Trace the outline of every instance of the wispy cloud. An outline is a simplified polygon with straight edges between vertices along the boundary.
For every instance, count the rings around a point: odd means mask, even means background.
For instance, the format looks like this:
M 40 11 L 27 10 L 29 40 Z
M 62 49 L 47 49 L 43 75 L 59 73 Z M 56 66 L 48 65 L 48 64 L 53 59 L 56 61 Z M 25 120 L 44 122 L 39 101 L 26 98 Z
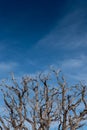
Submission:
M 0 79 L 5 78 L 9 76 L 10 76 L 11 72 L 14 72 L 12 73 L 16 72 L 17 68 L 18 68 L 19 64 L 15 62 L 0 62 Z
M 61 66 L 62 70 L 67 77 L 68 80 L 70 80 L 74 81 L 72 80 L 77 81 L 85 81 L 87 84 L 87 56 L 83 55 L 81 56 L 78 58 L 71 59 L 73 58 L 63 61 L 61 64 Z
M 14 62 L 10 62 L 6 63 L 4 62 L 0 62 L 0 71 L 4 71 L 2 72 L 7 71 L 11 71 L 15 69 L 15 67 L 19 66 L 18 65 L 18 63 Z
M 74 49 L 81 46 L 85 46 L 86 45 L 87 47 L 87 29 L 86 24 L 87 20 L 86 15 L 87 15 L 84 8 L 84 10 L 81 9 L 77 10 L 76 9 L 66 15 L 59 21 L 58 22 L 56 27 L 46 36 L 38 42 L 38 46 L 47 46 L 51 48 L 52 45 L 52 49 L 55 48 L 53 49 L 59 48 L 57 47 L 68 49 L 66 48 L 73 49 Z
M 71 72 L 72 72 L 72 76 L 76 77 L 74 76 L 78 75 L 79 80 L 80 78 L 79 77 L 83 77 L 80 74 L 80 70 L 82 74 L 84 70 L 84 67 L 86 70 L 86 66 L 87 64 L 85 60 L 86 60 L 87 50 L 86 52 L 87 44 L 87 25 L 86 27 L 87 19 L 87 14 L 85 10 L 86 9 L 81 8 L 77 9 L 76 8 L 68 12 L 64 17 L 57 21 L 57 24 L 54 29 L 49 32 L 46 36 L 39 40 L 32 50 L 33 53 L 34 51 L 37 57 L 38 57 L 37 62 L 38 63 L 43 66 L 44 64 L 46 65 L 55 64 L 58 66 L 60 66 L 61 63 L 64 62 L 64 66 L 63 64 L 62 67 L 66 68 L 67 73 L 71 76 Z M 74 75 L 75 72 L 77 72 L 77 74 Z M 84 77 L 86 73 L 84 71 Z M 72 70 L 73 67 L 73 71 L 70 70 Z M 81 56 L 84 55 L 86 56 Z

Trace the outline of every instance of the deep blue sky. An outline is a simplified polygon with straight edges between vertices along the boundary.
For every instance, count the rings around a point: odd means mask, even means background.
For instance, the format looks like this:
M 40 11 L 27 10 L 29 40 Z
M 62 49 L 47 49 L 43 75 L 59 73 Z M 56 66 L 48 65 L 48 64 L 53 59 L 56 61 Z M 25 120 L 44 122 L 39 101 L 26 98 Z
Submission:
M 87 1 L 85 0 L 19 0 L 0 0 L 0 74 L 1 72 L 0 77 L 4 77 L 9 75 L 10 72 L 14 72 L 17 76 L 22 75 L 29 73 L 34 73 L 49 68 L 50 65 L 54 65 L 58 67 L 59 68 L 61 68 L 67 77 L 76 80 L 86 80 L 87 74 L 87 39 Z

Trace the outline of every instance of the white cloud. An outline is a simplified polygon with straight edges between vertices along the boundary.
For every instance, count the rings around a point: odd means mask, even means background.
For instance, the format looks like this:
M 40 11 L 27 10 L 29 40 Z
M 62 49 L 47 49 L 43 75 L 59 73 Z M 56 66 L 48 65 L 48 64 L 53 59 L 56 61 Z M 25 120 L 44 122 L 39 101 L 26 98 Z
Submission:
M 0 62 L 0 71 L 2 72 L 3 70 L 3 72 L 7 71 L 11 71 L 15 69 L 18 65 L 18 63 L 14 62 Z
M 85 81 L 87 84 L 87 56 L 83 55 L 84 56 L 81 56 L 78 58 L 71 59 L 65 60 L 61 63 L 61 66 L 62 70 L 67 77 L 67 79 L 73 81 L 73 80 L 76 81 Z
M 71 69 L 72 68 L 76 69 L 83 66 L 84 64 L 82 59 L 70 59 L 68 60 L 64 60 L 66 61 L 62 64 L 62 68 Z
M 71 12 L 68 14 L 63 18 L 59 21 L 58 22 L 57 26 L 48 34 L 42 39 L 39 42 L 38 40 L 37 46 L 40 47 L 48 47 L 48 48 L 52 46 L 52 49 L 65 48 L 65 49 L 70 48 L 68 49 L 73 49 L 77 48 L 81 46 L 87 46 L 87 32 L 86 28 L 85 23 L 87 20 L 85 14 L 85 10 L 78 9 L 80 10 L 76 11 L 78 10 L 73 10 L 75 11 Z

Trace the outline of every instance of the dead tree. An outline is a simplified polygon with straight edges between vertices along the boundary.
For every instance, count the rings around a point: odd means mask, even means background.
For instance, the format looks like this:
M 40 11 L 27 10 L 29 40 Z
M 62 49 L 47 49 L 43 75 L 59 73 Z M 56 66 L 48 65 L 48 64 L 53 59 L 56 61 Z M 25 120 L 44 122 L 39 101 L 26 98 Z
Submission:
M 58 95 L 58 91 L 57 91 L 56 87 L 51 86 L 50 77 L 49 75 L 39 74 L 38 77 L 35 78 L 31 78 L 28 80 L 29 82 L 28 86 L 29 92 L 30 93 L 28 99 L 29 106 L 31 106 L 32 110 L 31 108 L 30 114 L 31 112 L 31 117 L 34 123 L 34 130 L 49 130 L 50 128 L 51 123 L 57 121 L 58 117 L 58 111 L 56 103 L 55 105 L 55 100 L 56 100 Z M 27 120 L 28 122 L 28 117 Z M 32 92 L 32 96 L 31 94 Z
M 33 77 L 34 76 L 27 76 L 23 77 L 21 83 L 13 78 L 12 77 L 12 82 L 5 82 L 1 84 L 1 91 L 3 95 L 4 105 L 5 103 L 6 110 L 4 114 L 0 115 L 0 129 L 5 130 L 30 130 L 30 125 L 32 130 L 50 130 L 51 124 L 55 122 L 58 126 L 58 130 L 69 130 L 67 129 L 74 130 L 78 129 L 86 124 L 84 124 L 87 120 L 87 99 L 86 92 L 87 94 L 87 89 L 86 85 L 80 84 L 72 86 L 69 87 L 66 82 L 64 78 L 60 75 L 59 76 L 59 71 L 55 70 L 50 71 L 52 72 L 46 73 L 41 73 Z
M 58 94 L 56 89 L 49 86 L 47 82 L 48 82 L 49 78 L 48 76 L 44 76 L 40 74 L 38 77 L 34 78 L 27 76 L 29 77 L 26 77 L 22 78 L 22 82 L 18 84 L 16 80 L 12 78 L 12 82 L 10 83 L 9 84 L 4 82 L 1 86 L 1 90 L 3 94 L 3 97 L 7 113 L 3 115 L 0 119 L 1 125 L 2 123 L 2 128 L 6 130 L 14 129 L 15 130 L 27 130 L 29 126 L 26 126 L 26 122 L 27 123 L 32 126 L 32 130 L 49 130 L 50 126 L 50 125 L 52 122 L 57 120 L 57 114 L 58 116 L 57 107 L 58 106 L 54 107 L 54 106 L 57 95 Z
M 25 97 L 27 94 L 27 87 L 25 83 L 24 82 L 23 87 L 20 88 L 20 87 L 14 78 L 13 80 L 12 78 L 12 82 L 10 86 L 10 84 L 8 85 L 7 83 L 3 83 L 2 86 L 1 90 L 3 94 L 3 98 L 6 109 L 6 111 L 4 115 L 2 116 L 4 117 L 0 117 L 0 121 L 2 125 L 2 129 L 7 130 L 13 129 L 16 130 L 28 130 L 26 126 L 25 125 L 25 118 L 27 113 L 26 108 L 26 102 Z
M 55 70 L 53 71 L 57 80 L 59 93 L 58 98 L 56 101 L 57 101 L 59 113 L 58 114 L 58 130 L 66 130 L 70 129 L 71 130 L 75 130 L 80 128 L 84 126 L 85 124 L 86 126 L 87 120 L 87 94 L 86 96 L 87 92 L 87 86 L 82 84 L 81 83 L 73 86 L 68 86 L 63 76 L 62 77 L 61 79 L 60 77 L 56 71 Z

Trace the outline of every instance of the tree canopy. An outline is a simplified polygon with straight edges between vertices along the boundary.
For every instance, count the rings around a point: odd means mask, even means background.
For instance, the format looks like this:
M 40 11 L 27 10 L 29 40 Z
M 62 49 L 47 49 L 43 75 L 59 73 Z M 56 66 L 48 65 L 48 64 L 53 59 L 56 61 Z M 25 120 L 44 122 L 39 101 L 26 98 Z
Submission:
M 61 72 L 57 70 L 53 69 L 53 70 L 43 73 L 36 74 L 35 76 L 23 76 L 20 82 L 12 76 L 12 78 L 10 82 L 6 81 L 2 82 L 0 88 L 1 92 L 3 96 L 3 103 L 4 101 L 3 107 L 5 108 L 5 112 L 0 115 L 0 129 L 3 130 L 50 130 L 51 125 L 55 123 L 58 130 L 75 130 L 80 128 L 86 125 L 87 121 L 87 95 L 86 97 L 87 90 L 87 86 L 80 83 L 72 86 L 68 86 L 68 84 L 64 78 L 65 77 L 61 76 Z

